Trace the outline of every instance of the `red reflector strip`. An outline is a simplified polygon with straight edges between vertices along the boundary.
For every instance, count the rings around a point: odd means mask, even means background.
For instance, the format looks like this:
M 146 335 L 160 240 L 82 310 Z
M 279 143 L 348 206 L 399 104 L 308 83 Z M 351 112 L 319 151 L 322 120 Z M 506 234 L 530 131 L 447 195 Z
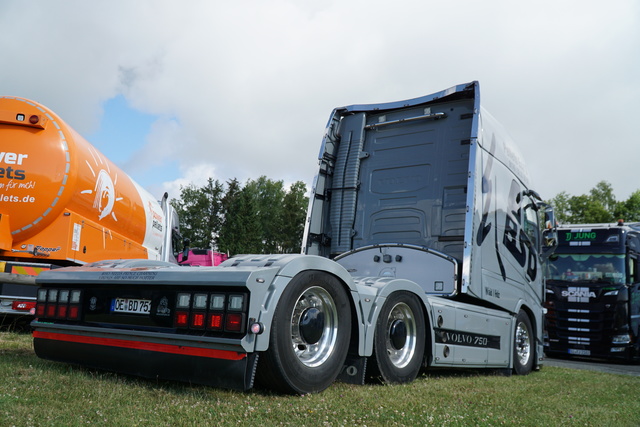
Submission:
M 243 360 L 248 354 L 232 351 L 202 348 L 179 345 L 163 344 L 111 338 L 105 338 L 46 332 L 36 330 L 32 333 L 34 338 L 68 342 L 72 342 L 85 344 L 134 349 L 164 353 L 229 360 Z

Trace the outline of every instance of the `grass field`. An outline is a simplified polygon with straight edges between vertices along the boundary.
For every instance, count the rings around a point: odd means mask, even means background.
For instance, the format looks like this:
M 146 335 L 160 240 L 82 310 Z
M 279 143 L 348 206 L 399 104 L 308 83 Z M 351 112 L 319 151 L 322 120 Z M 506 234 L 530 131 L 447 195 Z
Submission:
M 538 426 L 568 425 L 591 426 L 640 426 L 640 378 L 585 371 L 548 367 L 525 377 L 490 375 L 476 371 L 430 372 L 408 385 L 395 386 L 374 385 L 358 386 L 336 383 L 322 393 L 303 396 L 282 396 L 258 390 L 244 393 L 171 382 L 158 382 L 98 371 L 42 360 L 34 355 L 30 334 L 0 331 L 0 426 L 46 426 L 103 425 L 126 426 L 224 425 L 367 426 L 404 426 L 425 425 L 482 426 L 505 425 Z

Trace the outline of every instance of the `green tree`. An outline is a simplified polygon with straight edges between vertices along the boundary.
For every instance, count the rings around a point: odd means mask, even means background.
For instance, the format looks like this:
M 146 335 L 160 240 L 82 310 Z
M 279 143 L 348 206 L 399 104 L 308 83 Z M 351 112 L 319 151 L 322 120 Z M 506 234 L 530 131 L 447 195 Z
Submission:
M 290 189 L 286 190 L 282 181 L 274 181 L 262 176 L 256 180 L 248 180 L 244 187 L 235 179 L 228 181 L 226 187 L 210 178 L 203 188 L 192 185 L 181 188 L 181 198 L 170 201 L 179 213 L 182 232 L 184 237 L 190 239 L 192 247 L 204 247 L 232 254 L 249 253 L 294 253 L 300 251 L 308 201 L 306 194 L 306 185 L 300 181 L 293 184 Z
M 613 223 L 622 218 L 626 222 L 633 222 L 640 221 L 640 190 L 635 191 L 626 201 L 617 201 L 615 197 L 611 184 L 605 181 L 601 181 L 587 194 L 576 196 L 571 196 L 564 191 L 558 194 L 548 202 L 555 208 L 557 220 L 562 224 L 576 224 L 581 223 L 585 224 L 596 223 Z
M 283 218 L 282 243 L 282 252 L 287 253 L 295 253 L 300 252 L 301 248 L 308 204 L 308 198 L 306 195 L 307 189 L 305 183 L 301 181 L 297 181 L 292 185 L 290 189 L 284 197 L 282 214 Z
M 563 190 L 548 202 L 554 209 L 556 220 L 560 223 L 568 223 L 569 221 L 570 210 L 569 201 L 570 197 L 568 193 Z
M 258 180 L 254 181 L 249 180 L 245 187 L 250 197 L 254 199 L 260 228 L 260 236 L 262 243 L 261 253 L 274 253 L 281 252 L 282 246 L 284 221 L 283 212 L 283 201 L 285 197 L 285 193 L 284 186 L 282 181 L 274 181 L 262 176 Z
M 180 220 L 181 233 L 183 237 L 189 240 L 191 247 L 206 248 L 215 248 L 215 240 L 220 231 L 222 216 L 222 205 L 221 200 L 225 190 L 219 182 L 209 178 L 206 184 L 201 187 L 197 187 L 192 184 L 185 187 L 181 187 L 181 192 L 180 199 L 172 199 L 171 203 L 178 213 Z
M 640 221 L 640 190 L 635 190 L 626 201 L 618 203 L 615 215 L 617 219 L 622 219 L 626 222 L 635 222 Z
M 607 210 L 599 200 L 594 200 L 593 196 L 584 195 L 579 196 L 573 196 L 568 200 L 569 208 L 568 222 L 573 223 L 600 223 L 613 222 L 613 214 Z
M 224 216 L 224 221 L 220 231 L 218 242 L 221 251 L 230 253 L 231 255 L 247 253 L 260 253 L 262 249 L 260 231 L 260 224 L 258 219 L 256 203 L 251 188 L 241 188 L 236 178 L 228 182 L 228 189 L 222 201 Z
M 611 184 L 605 181 L 599 181 L 594 188 L 590 190 L 591 200 L 598 203 L 604 207 L 604 209 L 612 215 L 615 209 L 617 204 L 613 190 Z

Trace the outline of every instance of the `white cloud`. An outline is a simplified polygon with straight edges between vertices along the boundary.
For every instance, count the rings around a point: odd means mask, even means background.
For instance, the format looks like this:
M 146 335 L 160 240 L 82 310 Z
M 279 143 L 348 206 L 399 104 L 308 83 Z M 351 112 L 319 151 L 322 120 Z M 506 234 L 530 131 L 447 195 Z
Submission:
M 224 180 L 220 179 L 216 176 L 216 169 L 215 165 L 208 163 L 202 163 L 200 164 L 194 165 L 182 171 L 183 176 L 177 179 L 170 181 L 162 182 L 162 193 L 167 192 L 170 196 L 170 198 L 179 198 L 182 189 L 192 185 L 196 187 L 201 187 L 206 184 L 209 178 L 219 181 L 224 184 Z

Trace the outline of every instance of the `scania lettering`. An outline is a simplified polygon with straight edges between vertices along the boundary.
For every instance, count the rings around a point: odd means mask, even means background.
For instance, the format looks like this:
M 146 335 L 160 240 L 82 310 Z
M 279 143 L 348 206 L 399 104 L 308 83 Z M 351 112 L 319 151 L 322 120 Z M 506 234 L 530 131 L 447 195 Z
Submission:
M 555 253 L 549 259 L 546 272 L 546 327 L 545 350 L 550 356 L 575 356 L 632 361 L 640 361 L 640 283 L 638 258 L 640 250 L 640 223 L 625 224 L 621 221 L 617 224 L 565 225 L 558 229 L 559 245 Z
M 538 268 L 555 240 L 540 225 L 553 222 L 551 211 L 533 190 L 515 146 L 493 118 L 481 107 L 477 81 L 406 101 L 336 108 L 330 116 L 319 154 L 319 171 L 313 186 L 301 254 L 253 254 L 233 256 L 216 267 L 183 268 L 140 261 L 108 261 L 80 267 L 55 270 L 41 275 L 33 344 L 38 357 L 152 378 L 167 378 L 247 391 L 258 383 L 279 392 L 299 394 L 322 391 L 337 379 L 358 385 L 369 379 L 393 383 L 411 382 L 423 368 L 491 368 L 526 375 L 541 364 L 543 355 L 543 283 Z M 149 313 L 124 313 L 109 309 L 117 298 L 151 301 Z M 77 295 L 76 303 L 60 295 Z M 153 272 L 143 278 L 129 273 Z
M 596 298 L 596 294 L 588 288 L 569 288 L 569 290 L 563 291 L 561 293 L 562 296 L 568 298 L 578 298 L 576 297 L 585 298 Z

